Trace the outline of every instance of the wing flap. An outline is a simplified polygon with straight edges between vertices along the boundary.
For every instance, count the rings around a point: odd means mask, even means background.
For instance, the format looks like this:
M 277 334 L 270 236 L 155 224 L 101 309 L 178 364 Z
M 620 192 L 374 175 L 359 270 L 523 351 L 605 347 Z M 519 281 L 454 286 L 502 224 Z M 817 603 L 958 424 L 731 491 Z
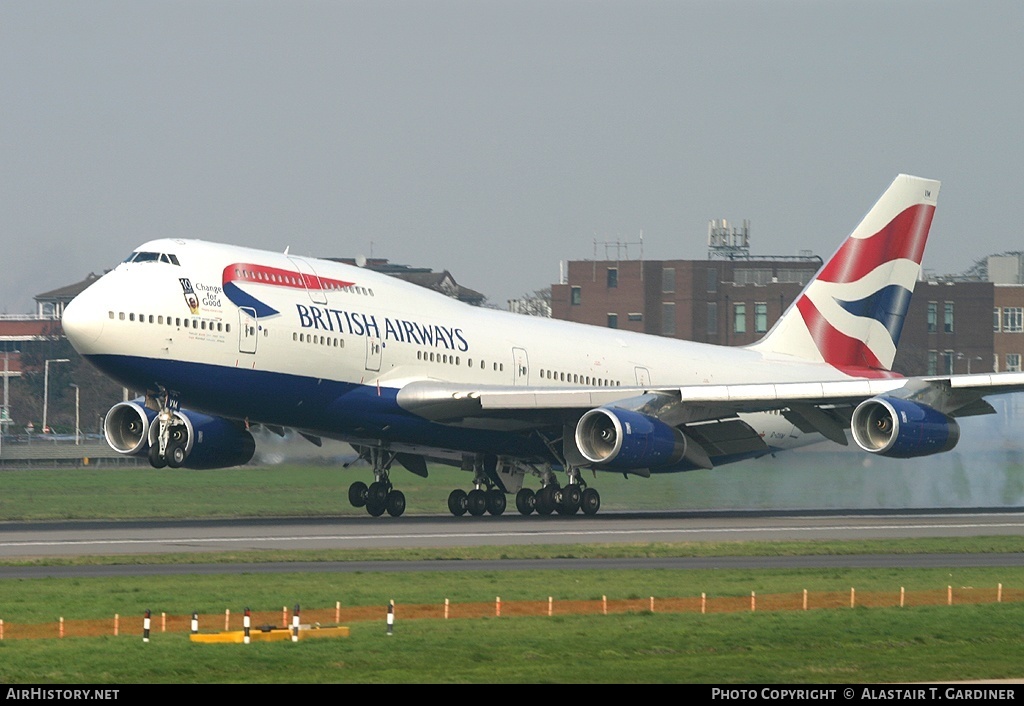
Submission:
M 725 421 L 700 424 L 687 427 L 687 434 L 693 437 L 700 445 L 707 455 L 714 457 L 768 453 L 769 449 L 758 433 L 744 421 L 737 419 L 731 419 Z

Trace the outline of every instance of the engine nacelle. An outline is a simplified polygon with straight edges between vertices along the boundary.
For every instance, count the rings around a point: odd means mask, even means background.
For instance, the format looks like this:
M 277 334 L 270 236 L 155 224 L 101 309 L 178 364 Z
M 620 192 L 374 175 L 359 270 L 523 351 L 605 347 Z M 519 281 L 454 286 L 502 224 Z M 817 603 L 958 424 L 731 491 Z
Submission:
M 947 451 L 955 447 L 960 437 L 959 425 L 953 418 L 929 406 L 905 399 L 886 397 L 876 397 L 863 401 L 852 414 L 851 427 L 853 437 L 858 446 L 866 451 L 888 457 L 909 458 L 930 455 Z
M 251 460 L 255 452 L 255 441 L 250 432 L 235 422 L 189 410 L 174 411 L 175 423 L 172 429 L 172 437 L 185 448 L 185 458 L 182 467 L 194 469 L 222 468 L 243 465 Z M 157 413 L 138 402 L 121 402 L 108 411 L 104 421 L 104 432 L 107 442 L 114 450 L 127 455 L 146 455 L 151 447 L 158 442 L 159 424 L 156 420 Z
M 113 406 L 107 413 L 104 419 L 104 434 L 107 442 L 116 452 L 127 455 L 143 455 L 148 452 L 149 444 L 149 432 L 150 426 L 157 413 L 136 402 L 122 402 Z
M 682 432 L 653 417 L 625 409 L 610 407 L 601 407 L 586 412 L 577 424 L 575 439 L 580 452 L 590 462 L 612 470 L 624 470 L 661 467 L 676 463 L 683 458 L 686 448 L 686 442 Z

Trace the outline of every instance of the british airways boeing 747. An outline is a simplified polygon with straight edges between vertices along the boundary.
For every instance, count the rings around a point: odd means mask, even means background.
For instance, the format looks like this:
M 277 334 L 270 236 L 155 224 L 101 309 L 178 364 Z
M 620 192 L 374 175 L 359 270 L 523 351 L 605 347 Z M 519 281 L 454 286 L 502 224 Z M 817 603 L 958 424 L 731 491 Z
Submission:
M 255 453 L 250 424 L 292 428 L 316 443 L 322 436 L 349 442 L 373 467 L 373 483 L 353 482 L 348 499 L 373 515 L 402 515 L 406 499 L 391 477 L 394 463 L 425 477 L 429 458 L 473 471 L 472 489 L 453 489 L 448 502 L 452 514 L 501 514 L 511 493 L 521 513 L 597 513 L 601 497 L 580 472 L 587 469 L 645 476 L 724 465 L 827 439 L 846 446 L 849 437 L 867 453 L 904 459 L 952 450 L 959 438 L 958 417 L 995 412 L 983 397 L 1024 389 L 1024 373 L 903 377 L 890 370 L 935 209 L 940 182 L 900 175 L 764 338 L 747 348 L 721 347 L 476 308 L 379 273 L 338 263 L 193 240 L 163 239 L 145 243 L 70 303 L 62 321 L 72 346 L 107 375 L 146 397 L 113 406 L 104 422 L 106 439 L 121 454 L 146 454 L 153 466 L 207 468 L 245 464 Z M 537 492 L 523 484 L 528 475 L 540 479 Z

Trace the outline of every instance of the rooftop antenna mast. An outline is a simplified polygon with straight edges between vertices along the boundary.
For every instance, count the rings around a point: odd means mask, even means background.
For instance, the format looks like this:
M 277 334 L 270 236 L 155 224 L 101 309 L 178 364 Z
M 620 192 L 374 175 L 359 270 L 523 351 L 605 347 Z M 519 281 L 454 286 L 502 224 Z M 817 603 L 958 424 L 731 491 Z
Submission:
M 604 260 L 627 261 L 635 259 L 630 256 L 629 246 L 634 246 L 634 253 L 638 248 L 639 254 L 638 259 L 641 264 L 640 271 L 640 279 L 643 280 L 643 275 L 644 243 L 643 232 L 641 229 L 638 241 L 626 241 L 618 240 L 600 241 L 595 237 L 593 242 L 594 254 L 594 261 L 597 262 L 599 245 L 604 247 Z M 609 256 L 614 250 L 614 258 Z
M 750 220 L 743 219 L 741 227 L 730 227 L 727 219 L 710 219 L 708 226 L 708 259 L 726 259 L 730 260 L 750 258 L 750 248 L 749 244 L 750 232 Z

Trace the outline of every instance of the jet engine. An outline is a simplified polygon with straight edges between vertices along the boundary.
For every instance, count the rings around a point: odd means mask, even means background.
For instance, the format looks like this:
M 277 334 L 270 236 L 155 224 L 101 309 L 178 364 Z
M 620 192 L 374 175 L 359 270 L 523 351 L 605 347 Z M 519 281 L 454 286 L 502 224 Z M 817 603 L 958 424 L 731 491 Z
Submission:
M 658 467 L 674 464 L 683 458 L 686 448 L 686 441 L 681 431 L 653 417 L 625 409 L 610 407 L 601 407 L 589 411 L 582 416 L 577 425 L 575 436 L 577 446 L 582 455 L 590 462 L 611 470 L 623 470 Z
M 184 453 L 180 463 L 172 464 L 193 469 L 221 468 L 242 465 L 252 460 L 255 450 L 255 441 L 250 432 L 237 422 L 184 409 L 173 413 L 172 441 L 181 447 Z M 104 432 L 107 442 L 114 450 L 127 455 L 144 455 L 149 453 L 151 447 L 158 443 L 159 423 L 156 419 L 157 413 L 138 402 L 120 402 L 108 411 L 104 421 Z
M 960 436 L 959 425 L 955 420 L 942 412 L 926 405 L 906 399 L 886 397 L 875 397 L 862 402 L 854 411 L 851 422 L 852 435 L 858 446 L 863 450 L 883 456 L 899 458 L 909 458 L 930 455 L 950 450 L 956 446 Z
M 108 444 L 117 452 L 126 455 L 141 455 L 147 453 L 149 446 L 148 437 L 150 425 L 157 413 L 137 402 L 122 402 L 113 406 L 107 413 L 104 419 L 104 434 Z

